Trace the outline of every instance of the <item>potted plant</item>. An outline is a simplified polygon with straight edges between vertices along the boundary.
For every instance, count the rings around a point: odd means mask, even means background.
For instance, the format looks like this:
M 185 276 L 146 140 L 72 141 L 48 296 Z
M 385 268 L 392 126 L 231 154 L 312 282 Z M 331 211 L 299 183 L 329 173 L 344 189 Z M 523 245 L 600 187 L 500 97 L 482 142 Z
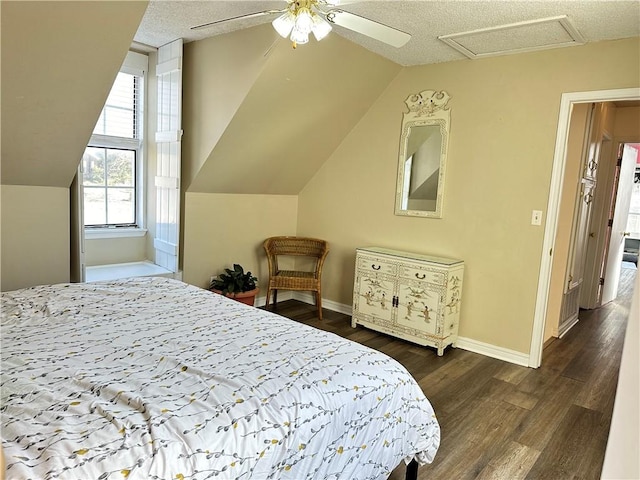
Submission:
M 249 272 L 245 272 L 242 266 L 238 264 L 233 264 L 233 270 L 225 267 L 225 272 L 218 275 L 218 277 L 212 280 L 210 284 L 210 290 L 236 300 L 242 303 L 253 306 L 255 297 L 259 291 L 257 284 L 258 279 Z

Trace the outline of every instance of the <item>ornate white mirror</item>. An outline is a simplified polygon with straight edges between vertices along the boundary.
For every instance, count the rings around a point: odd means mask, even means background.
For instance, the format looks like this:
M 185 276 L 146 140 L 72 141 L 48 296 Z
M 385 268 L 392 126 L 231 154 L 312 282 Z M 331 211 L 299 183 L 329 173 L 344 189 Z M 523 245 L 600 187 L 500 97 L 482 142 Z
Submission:
M 450 111 L 447 105 L 450 97 L 445 91 L 426 90 L 417 94 L 410 95 L 405 102 L 409 111 L 403 115 L 399 154 L 398 174 L 395 211 L 396 215 L 422 216 L 438 218 L 442 217 L 445 171 L 448 143 L 450 119 Z

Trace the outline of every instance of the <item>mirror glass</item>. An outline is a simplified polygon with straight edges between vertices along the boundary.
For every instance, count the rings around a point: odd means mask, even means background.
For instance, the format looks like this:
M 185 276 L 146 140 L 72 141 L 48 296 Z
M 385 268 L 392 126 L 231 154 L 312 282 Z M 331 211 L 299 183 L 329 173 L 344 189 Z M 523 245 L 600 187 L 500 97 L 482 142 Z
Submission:
M 450 96 L 444 92 L 424 91 L 418 94 L 409 96 L 405 102 L 410 110 L 403 117 L 398 169 L 398 179 L 396 193 L 396 215 L 420 216 L 442 218 L 444 178 L 449 131 L 450 109 L 446 106 Z

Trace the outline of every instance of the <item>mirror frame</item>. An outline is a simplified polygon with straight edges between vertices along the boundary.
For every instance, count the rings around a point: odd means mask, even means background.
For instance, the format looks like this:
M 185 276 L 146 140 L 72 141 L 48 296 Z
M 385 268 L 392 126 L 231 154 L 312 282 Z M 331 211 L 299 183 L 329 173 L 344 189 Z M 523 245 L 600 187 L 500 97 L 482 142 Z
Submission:
M 405 101 L 409 111 L 403 114 L 400 142 L 396 194 L 395 215 L 442 218 L 443 212 L 444 185 L 450 126 L 450 108 L 446 105 L 450 99 L 449 93 L 443 91 L 426 90 L 416 94 L 411 94 Z M 436 208 L 432 211 L 402 209 L 402 198 L 406 156 L 410 132 L 412 127 L 423 126 L 428 125 L 439 126 L 441 135 L 441 150 L 439 166 L 438 187 L 436 198 Z

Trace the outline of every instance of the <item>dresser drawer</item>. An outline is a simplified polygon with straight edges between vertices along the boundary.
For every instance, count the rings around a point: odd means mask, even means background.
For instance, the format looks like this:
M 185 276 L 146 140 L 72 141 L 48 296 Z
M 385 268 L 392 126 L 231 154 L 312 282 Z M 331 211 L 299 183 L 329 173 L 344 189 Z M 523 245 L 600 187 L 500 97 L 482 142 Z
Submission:
M 411 280 L 416 280 L 432 284 L 441 285 L 445 285 L 446 273 L 447 272 L 427 267 L 422 267 L 418 265 L 410 265 L 400 264 L 398 267 L 398 274 L 400 278 Z
M 365 256 L 358 256 L 357 261 L 357 268 L 360 273 L 381 273 L 389 275 L 397 275 L 398 267 L 397 263 L 393 263 L 388 261 L 382 260 L 378 258 Z

